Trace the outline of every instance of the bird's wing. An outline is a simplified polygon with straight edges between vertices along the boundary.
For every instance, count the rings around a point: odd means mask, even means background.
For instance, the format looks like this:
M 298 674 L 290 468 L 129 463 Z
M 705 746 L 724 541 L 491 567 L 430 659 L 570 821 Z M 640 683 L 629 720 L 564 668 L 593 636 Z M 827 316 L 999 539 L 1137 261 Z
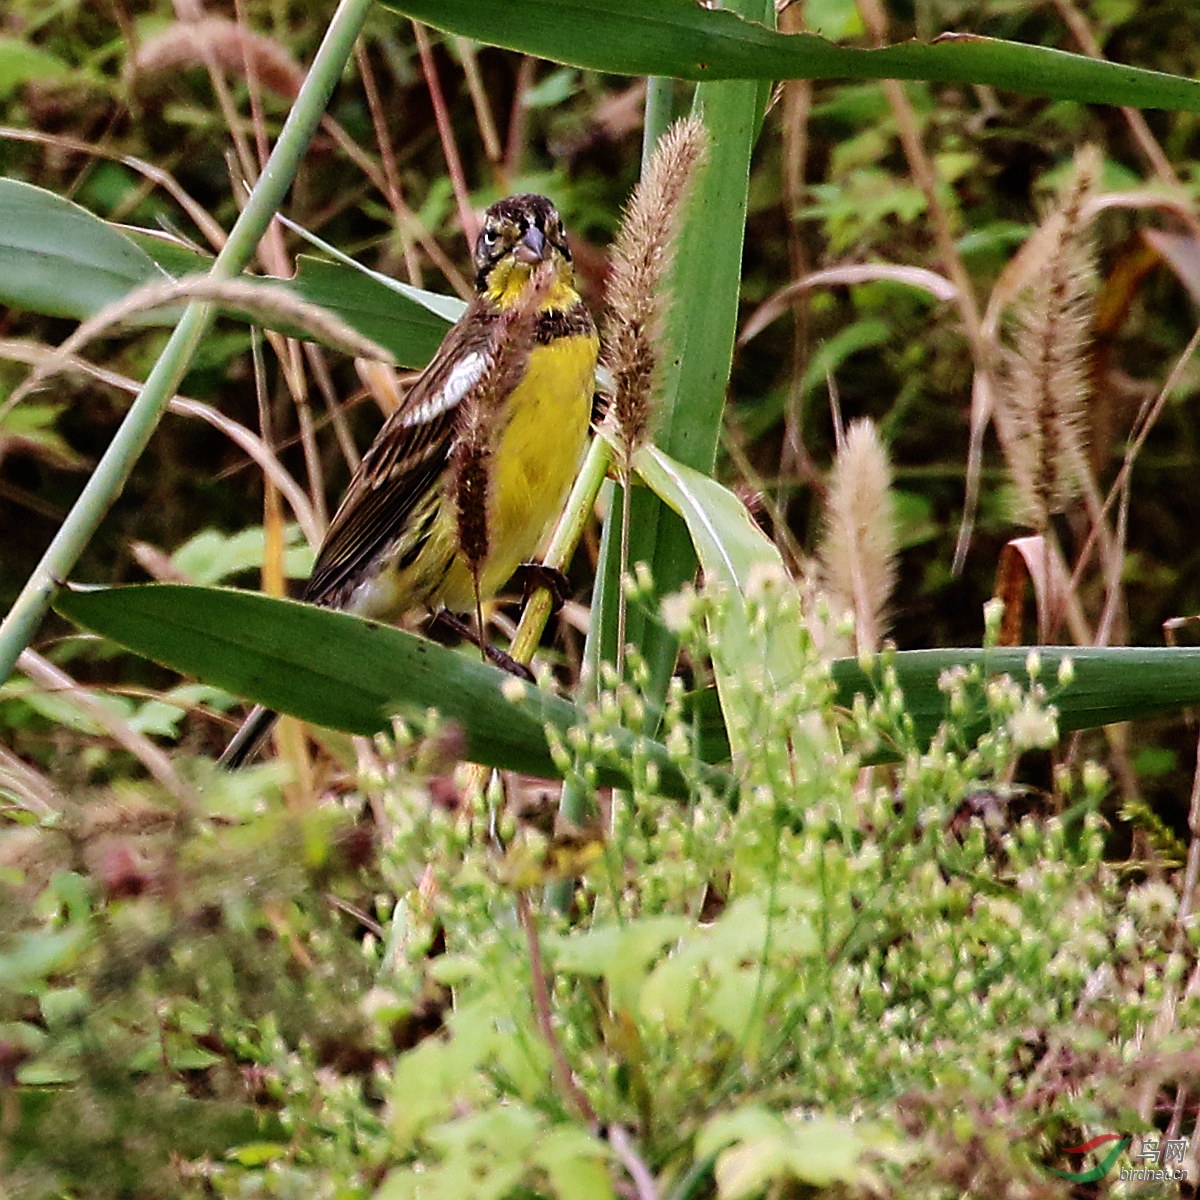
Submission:
M 400 408 L 387 420 L 360 464 L 332 520 L 302 598 L 319 604 L 325 603 L 400 538 L 418 502 L 434 487 L 445 468 L 452 450 L 458 413 L 463 400 L 487 371 L 493 354 L 494 312 L 479 303 L 473 304 L 447 335 L 434 358 L 410 388 Z

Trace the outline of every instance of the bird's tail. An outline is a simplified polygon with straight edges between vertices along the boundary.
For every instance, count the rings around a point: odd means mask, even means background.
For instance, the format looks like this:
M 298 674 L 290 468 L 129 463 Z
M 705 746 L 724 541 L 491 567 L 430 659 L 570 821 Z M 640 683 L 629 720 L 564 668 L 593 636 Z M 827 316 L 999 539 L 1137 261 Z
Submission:
M 260 706 L 255 706 L 247 716 L 239 729 L 226 747 L 218 762 L 219 766 L 226 769 L 237 769 L 255 756 L 278 718 L 278 713 Z

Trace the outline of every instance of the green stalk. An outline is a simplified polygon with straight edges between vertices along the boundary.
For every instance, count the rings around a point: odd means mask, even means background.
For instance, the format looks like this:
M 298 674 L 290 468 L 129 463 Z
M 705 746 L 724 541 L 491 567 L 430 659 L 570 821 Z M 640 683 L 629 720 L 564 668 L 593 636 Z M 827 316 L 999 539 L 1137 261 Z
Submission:
M 768 88 L 755 81 L 699 83 L 693 108 L 703 116 L 710 135 L 709 160 L 694 187 L 681 233 L 671 285 L 673 302 L 668 318 L 666 365 L 657 444 L 673 458 L 709 475 L 714 469 L 734 348 L 751 153 L 759 128 Z M 646 488 L 636 488 L 631 496 L 629 567 L 641 561 L 650 565 L 657 595 L 671 593 L 695 576 L 696 560 L 684 522 Z M 641 601 L 626 617 L 627 640 L 639 648 L 651 672 L 646 698 L 652 726 L 656 723 L 675 661 L 678 643 L 659 619 L 653 598 Z M 593 605 L 593 633 L 606 661 L 615 661 L 616 589 L 609 589 L 603 606 Z M 600 574 L 607 579 L 619 578 L 618 555 L 622 539 L 605 528 Z M 734 0 L 726 6 L 751 20 L 773 25 L 771 0 Z M 667 107 L 653 86 L 667 81 L 653 80 L 646 115 L 662 121 Z M 608 522 L 613 523 L 622 506 L 615 504 Z M 654 145 L 648 130 L 643 145 Z
M 642 148 L 642 172 L 644 172 L 660 138 L 672 122 L 674 114 L 674 95 L 675 81 L 669 78 L 655 76 L 648 78 L 644 112 L 644 122 Z
M 597 698 L 600 662 L 615 662 L 618 657 L 618 628 L 621 623 L 619 615 L 625 602 L 620 589 L 624 495 L 624 489 L 605 480 L 607 517 L 602 531 L 597 574 L 593 587 L 591 617 L 583 654 L 583 671 L 574 701 L 582 707 Z M 643 172 L 660 138 L 670 124 L 673 115 L 674 79 L 651 76 L 647 82 L 642 150 L 642 168 Z M 559 811 L 565 821 L 581 826 L 591 814 L 591 794 L 569 778 L 563 782 Z M 545 895 L 546 906 L 563 913 L 569 910 L 574 886 L 571 880 L 556 880 L 547 885 Z
M 725 82 L 698 85 L 694 102 L 708 123 L 711 141 L 709 161 L 690 198 L 673 280 L 674 307 L 669 317 L 669 342 L 676 352 L 668 356 L 659 444 L 682 461 L 710 473 L 715 462 L 736 323 L 750 156 L 763 106 L 764 89 L 754 83 Z M 675 590 L 695 573 L 695 558 L 684 523 L 645 488 L 634 489 L 627 507 L 617 485 L 609 485 L 611 494 L 603 531 L 581 682 L 575 701 L 583 706 L 596 698 L 601 662 L 616 662 L 624 546 L 629 545 L 629 563 L 650 562 L 659 591 Z M 656 618 L 648 618 L 645 603 L 627 621 L 628 641 L 640 648 L 652 671 L 647 697 L 655 724 L 676 658 L 676 640 Z M 672 116 L 674 80 L 653 77 L 648 82 L 643 148 L 643 170 Z M 569 778 L 563 785 L 559 811 L 576 825 L 589 816 L 590 796 Z M 551 883 L 546 890 L 546 904 L 562 913 L 569 909 L 573 888 L 569 881 Z M 770 0 L 742 0 L 730 6 L 753 18 L 769 22 L 774 14 Z M 629 507 L 628 539 L 622 510 Z
M 20 653 L 31 641 L 59 586 L 67 578 L 123 486 L 189 368 L 198 345 L 213 321 L 213 309 L 208 303 L 189 304 L 98 465 L 0 627 L 0 683 L 9 677 Z M 319 123 L 372 4 L 372 0 L 341 0 L 271 155 L 210 272 L 214 277 L 227 278 L 244 270 L 292 182 L 310 140 Z
M 585 484 L 589 498 L 585 514 L 590 515 L 601 487 L 606 490 L 608 518 L 602 532 L 600 563 L 615 562 L 617 557 L 604 553 L 619 510 L 614 504 L 613 485 L 604 477 L 611 459 L 611 449 L 602 437 L 595 436 L 580 475 Z M 581 707 L 595 700 L 598 688 L 597 673 L 599 668 L 600 624 L 593 615 L 585 642 L 582 676 L 574 700 Z M 581 827 L 592 813 L 591 793 L 569 778 L 564 780 L 560 795 L 559 811 L 565 821 Z M 550 881 L 545 888 L 545 904 L 552 910 L 564 913 L 569 912 L 574 890 L 573 880 L 567 879 Z M 595 615 L 596 606 L 606 604 L 605 596 L 615 596 L 614 582 L 610 579 L 606 587 L 603 575 L 598 574 L 593 587 L 592 610 Z M 581 486 L 577 482 L 572 499 Z
M 601 535 L 597 574 L 593 589 L 590 623 L 586 639 L 583 659 L 584 671 L 576 701 L 583 703 L 596 699 L 600 662 L 617 662 L 619 612 L 625 601 L 621 593 L 620 580 L 626 543 L 624 534 L 626 505 L 623 486 L 609 482 L 606 509 L 607 515 Z M 674 113 L 674 91 L 676 83 L 673 79 L 654 76 L 647 81 L 642 148 L 642 170 L 643 174 L 661 136 L 671 124 Z M 563 813 L 577 812 L 576 820 L 580 819 L 586 803 L 571 794 L 572 785 L 568 782 L 563 798 Z
M 597 495 L 604 482 L 611 456 L 610 448 L 604 438 L 595 435 L 591 441 L 584 461 L 565 506 L 563 515 L 541 560 L 543 565 L 562 571 L 567 569 L 593 511 Z M 536 590 L 524 606 L 519 624 L 510 644 L 509 653 L 521 663 L 530 662 L 553 608 L 553 600 L 549 588 L 541 587 Z

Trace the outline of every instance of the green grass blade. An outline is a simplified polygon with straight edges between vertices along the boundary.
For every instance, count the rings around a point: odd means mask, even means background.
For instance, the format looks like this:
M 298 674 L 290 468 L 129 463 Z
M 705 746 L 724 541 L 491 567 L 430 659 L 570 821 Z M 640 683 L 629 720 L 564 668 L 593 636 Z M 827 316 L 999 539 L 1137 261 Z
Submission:
M 54 193 L 16 181 L 0 179 L 0 303 L 46 315 L 86 319 L 147 283 L 210 271 L 214 260 L 162 235 L 113 225 Z M 391 351 L 400 365 L 417 368 L 428 362 L 465 305 L 457 298 L 424 291 L 385 278 L 356 264 L 333 263 L 301 255 L 294 279 L 251 276 L 256 281 L 271 282 L 333 312 L 362 334 Z M 183 307 L 174 304 L 136 318 L 141 324 L 175 323 Z M 277 317 L 263 316 L 265 326 L 293 336 L 309 336 Z M 227 310 L 231 316 L 246 317 L 236 310 Z
M 694 107 L 703 116 L 710 138 L 708 161 L 693 185 L 680 235 L 671 282 L 672 307 L 668 313 L 663 394 L 659 404 L 656 443 L 672 460 L 709 475 L 715 464 L 736 331 L 750 159 L 765 98 L 763 87 L 755 83 L 727 82 L 698 86 Z M 671 593 L 693 578 L 697 560 L 684 522 L 646 489 L 636 489 L 631 498 L 630 564 L 648 563 L 659 595 Z M 649 711 L 656 714 L 664 696 L 677 654 L 676 640 L 660 621 L 655 603 L 630 608 L 626 641 L 637 647 L 650 668 Z M 765 18 L 774 10 L 761 0 L 746 0 L 743 8 Z M 607 608 L 600 615 L 607 626 L 614 616 Z M 620 539 L 611 538 L 607 545 L 614 554 Z M 603 646 L 614 644 L 616 639 L 606 632 Z
M 525 698 L 512 703 L 501 692 L 512 677 L 475 659 L 403 631 L 346 614 L 239 590 L 153 584 L 63 591 L 55 602 L 57 610 L 77 623 L 165 666 L 309 722 L 354 733 L 371 734 L 386 728 L 392 714 L 422 714 L 434 708 L 464 731 L 467 758 L 487 765 L 554 778 L 560 777 L 547 745 L 546 724 L 562 733 L 587 721 L 584 713 L 568 702 L 527 686 Z M 686 797 L 688 785 L 662 745 L 626 735 L 617 737 L 598 770 L 601 784 L 629 786 L 629 762 L 640 752 L 657 764 L 663 794 Z M 714 782 L 723 787 L 725 778 L 713 773 Z
M 1039 676 L 1059 713 L 1058 724 L 1061 733 L 1140 718 L 1200 704 L 1200 648 L 1148 647 L 1116 647 L 1094 648 L 1048 646 L 1035 648 L 1042 664 Z M 946 649 L 898 652 L 894 657 L 895 670 L 919 739 L 928 740 L 947 715 L 947 698 L 937 685 L 941 674 L 955 666 L 979 667 L 985 678 L 1007 674 L 1023 686 L 1028 683 L 1026 667 L 1031 647 L 989 649 Z M 854 659 L 839 659 L 831 665 L 839 703 L 849 707 L 857 693 L 873 698 L 877 686 Z M 1060 690 L 1054 681 L 1062 659 L 1069 658 L 1074 666 L 1074 680 Z
M 742 502 L 728 489 L 710 477 L 674 462 L 654 447 L 646 447 L 635 458 L 635 470 L 648 487 L 684 519 L 707 585 L 719 588 L 721 599 L 711 634 L 714 646 L 713 665 L 726 726 L 735 753 L 752 755 L 755 735 L 746 703 L 748 689 L 776 695 L 799 686 L 807 661 L 807 635 L 801 623 L 799 603 L 780 603 L 768 622 L 753 613 L 758 601 L 765 600 L 769 581 L 790 583 L 780 552 L 755 524 Z
M 1039 678 L 1051 694 L 1060 734 L 1165 714 L 1200 705 L 1200 648 L 1142 647 L 1081 648 L 1077 647 L 1036 647 L 1042 666 Z M 984 680 L 1007 674 L 1024 687 L 1028 685 L 1026 666 L 1031 647 L 997 649 L 961 648 L 897 652 L 889 660 L 904 695 L 904 711 L 911 717 L 917 742 L 926 746 L 949 714 L 946 695 L 937 687 L 943 671 L 958 667 L 978 667 Z M 700 732 L 699 752 L 707 762 L 729 761 L 730 745 L 716 689 L 708 688 L 689 696 L 689 711 Z M 863 671 L 856 659 L 844 658 L 831 662 L 836 704 L 849 710 L 859 694 L 871 700 L 877 695 L 879 679 Z M 980 702 L 974 715 L 956 719 L 967 741 L 974 741 L 988 726 Z M 1075 669 L 1073 682 L 1063 689 L 1054 683 L 1062 659 L 1070 657 Z M 896 754 L 888 749 L 869 755 L 870 761 L 894 761 Z
M 307 256 L 300 256 L 296 278 L 280 284 L 304 298 L 332 311 L 357 330 L 391 351 L 401 366 L 422 368 L 433 356 L 452 322 L 432 309 L 429 302 L 399 291 L 382 282 L 371 273 Z M 434 302 L 465 308 L 456 298 L 423 293 Z
M 167 278 L 149 255 L 124 234 L 76 204 L 43 189 L 16 180 L 0 179 L 0 303 L 52 316 L 85 319 L 144 284 Z
M 548 59 L 608 73 L 671 76 L 699 81 L 734 79 L 921 79 L 944 83 L 986 85 L 1032 95 L 1091 103 L 1200 111 L 1200 83 L 1182 77 L 1110 63 L 1051 49 L 966 34 L 945 35 L 931 44 L 908 42 L 879 49 L 849 49 L 808 34 L 783 34 L 727 9 L 708 8 L 689 0 L 389 0 L 384 6 L 448 32 Z

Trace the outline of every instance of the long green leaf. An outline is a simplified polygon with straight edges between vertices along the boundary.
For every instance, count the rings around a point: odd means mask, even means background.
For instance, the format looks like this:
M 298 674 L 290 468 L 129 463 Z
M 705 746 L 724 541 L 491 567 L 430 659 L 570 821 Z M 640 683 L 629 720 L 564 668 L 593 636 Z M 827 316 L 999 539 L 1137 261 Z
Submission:
M 488 765 L 552 778 L 560 775 L 547 746 L 546 725 L 563 734 L 586 721 L 586 715 L 566 701 L 527 687 L 525 698 L 512 702 L 502 694 L 511 677 L 489 665 L 398 629 L 308 605 L 230 589 L 155 584 L 63 591 L 55 602 L 59 612 L 83 626 L 170 668 L 313 723 L 367 735 L 386 728 L 391 715 L 436 710 L 462 728 L 466 758 Z M 642 753 L 657 765 L 664 795 L 687 796 L 688 784 L 661 744 L 627 735 L 617 737 L 598 770 L 600 783 L 628 787 L 631 759 Z M 713 783 L 723 787 L 725 778 L 713 773 Z
M 300 256 L 296 278 L 281 284 L 308 300 L 334 312 L 354 328 L 391 351 L 401 365 L 413 368 L 423 367 L 433 356 L 450 327 L 451 321 L 434 310 L 428 300 L 414 298 L 381 282 L 370 273 L 308 256 Z M 430 295 L 431 300 L 460 309 L 466 307 L 452 297 Z
M 1085 648 L 1071 647 L 1037 647 L 1043 665 L 1039 679 L 1052 694 L 1060 734 L 1169 713 L 1200 704 L 1200 648 L 1142 647 Z M 1023 686 L 1028 684 L 1026 665 L 1032 647 L 996 649 L 962 648 L 898 652 L 889 659 L 904 697 L 904 710 L 912 720 L 917 742 L 926 746 L 949 714 L 947 696 L 937 685 L 944 671 L 956 668 L 978 668 L 983 681 L 1007 674 Z M 689 697 L 689 711 L 700 732 L 700 752 L 707 762 L 728 761 L 731 747 L 716 689 L 708 688 Z M 863 671 L 855 658 L 833 660 L 830 666 L 837 704 L 849 710 L 859 694 L 873 700 L 879 689 L 879 679 Z M 988 727 L 981 703 L 966 718 L 956 717 L 968 741 L 974 740 Z M 1060 662 L 1069 656 L 1076 670 L 1070 685 L 1060 689 L 1054 682 Z M 868 756 L 872 762 L 894 761 L 896 752 L 886 746 Z
M 146 283 L 210 271 L 213 259 L 153 231 L 116 226 L 46 190 L 16 181 L 0 179 L 0 303 L 49 315 L 86 319 Z M 391 351 L 401 366 L 419 368 L 430 360 L 451 324 L 465 307 L 460 300 L 389 281 L 364 268 L 300 256 L 295 278 L 252 277 L 292 291 L 338 315 L 352 327 Z M 140 318 L 148 323 L 169 324 L 178 319 L 178 306 L 168 306 Z M 289 335 L 305 336 L 304 331 L 273 317 L 268 327 Z M 245 317 L 234 309 L 228 315 Z
M 670 284 L 672 300 L 667 319 L 663 390 L 657 413 L 656 443 L 675 461 L 709 475 L 714 468 L 733 353 L 740 289 L 742 252 L 748 196 L 750 159 L 766 100 L 765 83 L 730 81 L 702 84 L 696 89 L 694 111 L 703 117 L 710 141 L 708 160 L 693 185 L 680 235 Z M 684 523 L 652 494 L 640 488 L 631 495 L 629 565 L 647 562 L 660 596 L 675 591 L 694 576 L 697 558 Z M 637 647 L 649 667 L 648 706 L 651 719 L 656 721 L 677 656 L 677 641 L 659 620 L 655 604 L 635 608 L 628 614 L 627 641 Z M 615 642 L 613 614 L 605 610 L 600 652 L 611 661 Z M 769 0 L 738 0 L 742 10 L 765 17 L 774 12 Z M 620 539 L 606 537 L 606 548 L 614 558 Z M 612 563 L 604 562 L 601 569 L 613 577 Z
M 987 85 L 1028 94 L 1093 103 L 1200 111 L 1200 83 L 1181 77 L 1094 60 L 1056 50 L 971 35 L 945 35 L 931 44 L 909 42 L 871 51 L 842 47 L 810 34 L 781 34 L 725 9 L 715 9 L 687 0 L 387 0 L 386 7 L 451 33 L 549 59 L 609 73 L 672 76 L 691 80 L 819 78 L 862 79 L 923 79 L 939 82 Z
M 120 232 L 76 204 L 47 191 L 16 180 L 0 179 L 0 302 L 52 316 L 86 319 L 137 287 L 167 278 L 151 257 Z
M 393 323 L 415 327 L 411 339 L 424 341 L 429 353 L 410 350 L 401 359 L 407 363 L 409 357 L 427 361 L 451 324 L 459 319 L 468 305 L 458 297 L 421 289 L 372 270 L 308 233 L 304 234 L 334 261 L 303 254 L 296 257 L 296 274 L 287 280 L 270 276 L 251 276 L 295 290 L 301 297 L 337 313 L 344 320 L 366 334 L 365 322 L 378 332 L 372 339 L 395 349 L 404 347 L 410 334 L 390 332 L 386 327 Z M 205 272 L 211 267 L 212 256 L 198 252 L 175 237 L 157 231 L 122 225 L 110 225 L 143 249 L 173 278 Z M 431 337 L 439 339 L 429 346 Z
M 684 519 L 707 585 L 719 587 L 722 596 L 711 634 L 714 646 L 713 665 L 727 730 L 734 749 L 740 755 L 752 755 L 756 743 L 749 689 L 776 694 L 801 686 L 807 638 L 801 622 L 799 604 L 780 604 L 772 620 L 765 622 L 753 615 L 752 608 L 763 599 L 767 582 L 790 580 L 777 548 L 754 523 L 744 505 L 728 488 L 706 475 L 675 462 L 652 445 L 638 452 L 634 464 L 638 475 L 654 493 Z
M 1039 679 L 1048 688 L 1059 714 L 1059 730 L 1063 733 L 1169 712 L 1200 704 L 1200 648 L 1150 647 L 1047 647 L 1036 648 L 1042 664 Z M 947 715 L 947 697 L 938 687 L 938 679 L 950 668 L 978 666 L 985 679 L 1007 674 L 1022 684 L 1028 681 L 1026 666 L 1031 647 L 992 649 L 948 649 L 898 652 L 893 663 L 918 737 L 928 740 Z M 856 694 L 875 696 L 877 682 L 864 672 L 855 659 L 841 659 L 831 665 L 839 703 L 850 707 Z M 1074 666 L 1074 679 L 1060 690 L 1054 682 L 1062 659 L 1069 658 Z

